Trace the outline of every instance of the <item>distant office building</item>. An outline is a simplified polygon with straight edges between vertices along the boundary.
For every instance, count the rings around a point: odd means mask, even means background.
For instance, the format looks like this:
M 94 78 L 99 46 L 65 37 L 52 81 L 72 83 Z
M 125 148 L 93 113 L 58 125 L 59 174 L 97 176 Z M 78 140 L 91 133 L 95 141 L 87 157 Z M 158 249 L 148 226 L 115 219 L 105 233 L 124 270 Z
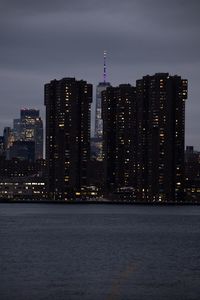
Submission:
M 167 73 L 158 73 L 153 76 L 148 75 L 137 81 L 136 87 L 137 99 L 137 189 L 137 196 L 139 201 L 183 201 L 184 197 L 184 147 L 185 125 L 185 101 L 187 98 L 187 81 L 178 76 L 171 76 Z
M 13 122 L 13 128 L 14 140 L 16 141 L 21 139 L 22 138 L 21 135 L 21 119 L 14 119 Z
M 5 155 L 6 159 L 10 159 L 10 148 L 13 144 L 14 140 L 14 137 L 12 129 L 9 127 L 5 127 L 3 133 L 3 142 Z
M 101 161 L 102 163 L 103 159 L 102 142 L 102 138 L 91 137 L 91 159 L 94 160 L 94 159 L 98 161 Z
M 191 180 L 195 180 L 198 178 L 200 181 L 200 152 L 195 150 L 193 146 L 186 146 L 185 155 L 185 174 L 186 180 L 193 181 Z
M 20 140 L 27 141 L 34 141 L 35 143 L 35 159 L 39 159 L 43 158 L 43 124 L 42 120 L 39 115 L 39 110 L 33 109 L 21 109 L 21 127 Z
M 81 188 L 87 184 L 87 169 L 90 156 L 90 120 L 92 97 L 92 85 L 82 80 L 78 81 L 74 78 L 64 78 L 60 80 L 54 80 L 45 85 L 46 126 L 46 157 L 47 165 L 48 187 L 49 196 L 58 199 L 67 199 L 81 194 Z
M 46 181 L 45 164 L 45 160 L 41 159 L 34 162 L 34 156 L 31 160 L 29 156 L 34 155 L 34 149 L 30 149 L 35 145 L 33 141 L 25 142 L 27 141 L 16 141 L 10 148 L 11 155 L 15 153 L 14 157 L 8 160 L 4 156 L 0 156 L 0 200 L 10 200 L 14 199 L 19 200 L 30 200 L 34 199 L 40 200 L 45 199 L 46 195 Z
M 95 137 L 101 139 L 102 139 L 103 133 L 103 127 L 102 110 L 102 96 L 101 96 L 103 91 L 106 90 L 107 87 L 110 87 L 110 83 L 108 82 L 100 82 L 97 87 L 96 90 L 96 110 L 95 127 Z
M 14 158 L 18 158 L 20 160 L 26 160 L 32 162 L 36 161 L 35 160 L 35 142 L 30 140 L 31 141 L 14 141 L 12 146 L 10 148 L 10 159 Z
M 195 151 L 193 146 L 186 146 L 185 155 L 185 160 L 186 164 L 188 163 L 192 163 L 197 164 L 195 163 L 200 163 L 199 157 L 200 153 L 197 151 Z M 194 177 L 192 174 L 191 177 Z
M 135 159 L 136 155 L 135 151 L 136 131 L 136 99 L 135 88 L 129 84 L 123 84 L 118 87 L 108 87 L 102 94 L 102 105 L 103 127 L 103 145 L 104 167 L 104 186 L 106 193 L 115 192 L 119 191 L 122 188 L 135 187 L 136 173 L 135 175 L 136 167 L 136 163 Z
M 26 177 L 0 178 L 0 199 L 7 200 L 29 200 L 27 201 L 35 200 L 39 200 L 37 201 L 44 200 L 46 197 L 46 183 L 43 179 L 45 178 L 28 176 Z
M 106 51 L 104 51 L 104 67 L 103 78 L 103 82 L 100 82 L 97 87 L 96 90 L 96 101 L 95 120 L 95 138 L 97 138 L 102 139 L 103 133 L 103 129 L 102 110 L 102 91 L 107 90 L 105 89 L 111 85 L 109 84 L 111 83 L 107 82 L 106 63 Z
M 4 155 L 4 141 L 3 136 L 0 136 L 0 156 Z
M 41 118 L 39 115 L 39 110 L 33 109 L 21 109 L 20 114 L 20 119 L 14 119 L 13 122 L 13 128 L 14 140 L 17 141 L 21 141 L 28 142 L 30 141 L 35 142 L 35 153 L 34 155 L 36 160 L 38 159 L 42 159 L 43 157 L 43 123 Z
M 45 161 L 44 159 L 38 160 L 35 162 L 28 160 L 23 160 L 19 158 L 13 158 L 9 160 L 6 160 L 4 156 L 0 156 L 0 178 L 24 177 L 30 176 L 35 177 L 41 177 L 46 178 L 46 168 Z
M 108 87 L 110 87 L 110 83 L 108 81 L 107 83 L 106 75 L 107 77 L 106 70 L 106 53 L 104 50 L 104 65 L 103 82 L 101 82 L 97 85 L 96 92 L 96 100 L 95 119 L 95 136 L 94 134 L 96 141 L 96 153 L 97 159 L 101 161 L 103 159 L 102 154 L 102 144 L 103 128 L 102 109 L 102 92 Z
M 36 161 L 38 159 L 42 159 L 43 157 L 43 122 L 41 118 L 40 117 L 36 119 L 35 126 L 35 140 L 34 138 L 35 144 L 35 157 Z
M 12 131 L 11 127 L 5 127 L 3 133 L 3 139 L 4 145 L 4 149 L 7 150 L 12 146 L 14 139 L 13 135 L 13 131 Z
M 186 146 L 185 157 L 185 184 L 186 194 L 186 198 L 188 202 L 192 202 L 193 201 L 200 202 L 200 153 L 199 151 L 195 151 L 193 146 Z

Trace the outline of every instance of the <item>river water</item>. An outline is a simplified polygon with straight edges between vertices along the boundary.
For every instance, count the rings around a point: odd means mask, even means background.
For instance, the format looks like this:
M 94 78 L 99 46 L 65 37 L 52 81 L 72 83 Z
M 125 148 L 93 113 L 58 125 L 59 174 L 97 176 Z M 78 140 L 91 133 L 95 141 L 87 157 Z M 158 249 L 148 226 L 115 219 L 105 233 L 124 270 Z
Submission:
M 55 204 L 0 204 L 0 300 L 7 300 L 91 300 L 166 300 L 200 300 L 200 206 L 161 206 L 113 205 L 77 204 L 73 205 Z

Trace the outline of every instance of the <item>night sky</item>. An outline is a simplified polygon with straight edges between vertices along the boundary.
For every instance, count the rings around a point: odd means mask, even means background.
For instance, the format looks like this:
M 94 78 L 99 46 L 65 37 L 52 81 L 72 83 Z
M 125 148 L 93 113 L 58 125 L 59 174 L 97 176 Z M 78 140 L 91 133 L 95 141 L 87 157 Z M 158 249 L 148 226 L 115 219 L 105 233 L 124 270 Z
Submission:
M 186 144 L 191 145 L 200 150 L 199 136 L 200 128 L 199 116 L 200 112 L 199 98 L 200 50 L 200 0 L 174 0 L 169 1 L 159 0 L 76 0 L 33 0 L 1 0 L 0 7 L 0 124 L 1 135 L 4 126 L 12 125 L 12 119 L 19 117 L 19 111 L 21 107 L 38 108 L 44 117 L 43 84 L 55 78 L 60 79 L 64 77 L 75 77 L 79 79 L 84 79 L 95 85 L 103 79 L 103 51 L 107 49 L 108 80 L 113 86 L 122 83 L 130 83 L 134 85 L 136 80 L 147 74 L 151 75 L 157 72 L 168 72 L 172 75 L 178 74 L 189 80 L 189 94 L 186 106 Z

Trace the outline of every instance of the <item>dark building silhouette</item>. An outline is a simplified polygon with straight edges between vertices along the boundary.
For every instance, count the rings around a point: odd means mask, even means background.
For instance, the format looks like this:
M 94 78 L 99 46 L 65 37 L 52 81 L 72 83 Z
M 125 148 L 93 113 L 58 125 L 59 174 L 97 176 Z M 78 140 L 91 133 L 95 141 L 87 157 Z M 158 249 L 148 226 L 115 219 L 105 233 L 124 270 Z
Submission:
M 195 151 L 193 146 L 186 146 L 185 157 L 185 180 L 186 198 L 188 202 L 200 202 L 200 153 L 199 151 Z
M 35 200 L 40 200 L 45 199 L 46 195 L 46 188 L 45 165 L 45 159 L 38 160 L 35 162 L 31 162 L 31 161 L 14 158 L 10 160 L 6 160 L 5 157 L 0 157 L 0 199 L 7 200 L 5 201 L 14 199 L 19 200 L 26 200 L 30 201 L 34 199 Z
M 3 136 L 0 136 L 0 157 L 4 155 L 4 140 Z
M 136 163 L 135 159 L 136 155 L 135 151 L 136 129 L 136 99 L 135 88 L 128 84 L 123 84 L 118 87 L 109 87 L 104 91 L 102 93 L 102 106 L 103 128 L 103 147 L 104 169 L 104 188 L 107 195 L 112 192 L 116 192 L 122 188 L 135 187 L 136 176 L 135 171 Z
M 10 148 L 10 155 L 9 153 L 10 159 L 14 158 L 18 158 L 20 160 L 26 160 L 30 162 L 34 162 L 35 160 L 35 142 L 33 141 L 14 141 L 12 146 Z
M 13 122 L 13 128 L 14 140 L 16 141 L 21 139 L 21 119 L 14 119 Z
M 140 202 L 163 202 L 170 201 L 175 202 L 184 200 L 184 150 L 185 128 L 185 101 L 187 98 L 187 81 L 178 76 L 171 76 L 167 73 L 158 73 L 152 76 L 144 76 L 141 80 L 137 80 L 136 89 L 129 85 L 121 85 L 117 88 L 109 87 L 102 92 L 103 126 L 103 143 L 105 191 L 106 195 L 110 193 L 114 194 L 118 193 L 122 199 L 127 198 L 131 198 Z
M 11 127 L 4 127 L 3 136 L 3 142 L 4 152 L 6 159 L 10 159 L 10 149 L 13 144 L 14 139 L 13 130 L 12 131 Z
M 8 150 L 12 145 L 14 140 L 13 132 L 11 128 L 12 127 L 4 127 L 3 135 L 4 149 L 4 150 Z
M 0 178 L 7 178 L 20 177 L 20 178 L 32 176 L 33 177 L 39 177 L 46 178 L 46 172 L 45 168 L 46 164 L 44 159 L 38 160 L 34 162 L 26 160 L 22 160 L 18 158 L 12 158 L 11 160 L 7 160 L 3 157 L 0 156 Z
M 180 76 L 171 76 L 167 73 L 158 73 L 153 76 L 148 75 L 137 81 L 136 85 L 137 101 L 137 198 L 141 201 L 183 201 L 184 197 L 184 148 L 185 126 L 185 101 L 187 98 L 187 80 L 183 80 Z
M 58 199 L 67 199 L 81 194 L 81 190 L 87 183 L 87 165 L 90 158 L 90 120 L 92 96 L 92 85 L 83 80 L 79 81 L 75 80 L 75 78 L 64 78 L 60 80 L 54 80 L 45 85 L 46 126 L 46 157 L 47 165 L 48 187 L 49 196 Z
M 186 146 L 185 155 L 185 174 L 186 180 L 190 180 L 188 181 L 194 180 L 197 178 L 199 178 L 200 180 L 200 152 L 196 151 L 195 151 L 193 146 Z

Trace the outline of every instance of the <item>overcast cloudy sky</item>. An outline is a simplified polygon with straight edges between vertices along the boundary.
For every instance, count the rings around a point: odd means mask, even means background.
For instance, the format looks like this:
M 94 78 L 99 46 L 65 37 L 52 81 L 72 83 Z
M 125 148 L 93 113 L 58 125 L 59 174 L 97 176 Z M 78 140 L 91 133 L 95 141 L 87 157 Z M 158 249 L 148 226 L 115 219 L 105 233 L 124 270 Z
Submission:
M 13 118 L 17 118 L 21 107 L 39 108 L 44 116 L 43 95 L 43 84 L 55 78 L 59 79 L 63 77 L 75 77 L 79 79 L 84 79 L 95 85 L 102 80 L 103 66 L 103 52 L 105 48 L 108 53 L 108 80 L 114 85 L 121 83 L 130 83 L 134 85 L 136 80 L 147 74 L 153 74 L 157 72 L 168 72 L 173 75 L 178 74 L 189 80 L 189 96 L 186 105 L 186 144 L 193 145 L 200 150 L 200 142 L 199 138 L 200 126 L 199 118 L 200 114 L 199 96 L 200 84 L 199 78 L 200 74 L 200 0 L 106 0 L 33 0 L 1 0 L 0 7 L 0 126 L 1 133 L 4 126 L 11 124 Z

